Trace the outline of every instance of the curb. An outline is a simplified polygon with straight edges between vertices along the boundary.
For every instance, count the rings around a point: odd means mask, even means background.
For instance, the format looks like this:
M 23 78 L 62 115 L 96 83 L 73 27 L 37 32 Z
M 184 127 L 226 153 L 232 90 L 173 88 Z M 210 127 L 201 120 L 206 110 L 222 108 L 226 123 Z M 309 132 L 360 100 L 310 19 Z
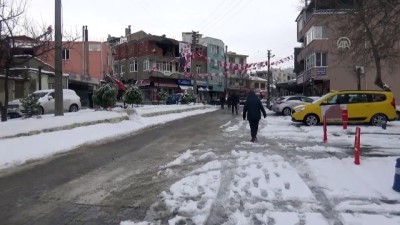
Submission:
M 92 121 L 80 123 L 76 123 L 68 125 L 58 127 L 42 129 L 43 130 L 38 130 L 27 132 L 16 134 L 13 135 L 0 137 L 0 140 L 4 139 L 20 137 L 27 136 L 36 135 L 42 133 L 54 132 L 55 131 L 68 130 L 79 127 L 93 125 L 101 123 L 117 123 L 121 122 L 125 120 L 129 120 L 129 116 L 123 116 L 121 117 L 106 119 Z
M 123 110 L 128 114 L 125 116 L 119 117 L 92 121 L 79 123 L 75 123 L 63 126 L 43 129 L 42 130 L 38 130 L 21 133 L 15 134 L 13 135 L 0 137 L 0 141 L 1 140 L 12 138 L 13 138 L 36 135 L 42 133 L 46 133 L 64 130 L 68 130 L 84 126 L 97 125 L 95 124 L 106 123 L 117 123 L 121 122 L 125 120 L 129 120 L 129 115 L 136 114 L 137 114 L 136 110 Z M 139 116 L 146 117 L 151 117 L 169 114 L 174 113 L 178 113 L 209 108 L 205 105 L 204 105 L 197 107 L 193 107 L 185 109 L 181 109 L 166 111 L 147 113 L 142 114 Z
M 179 109 L 167 111 L 163 111 L 150 113 L 144 113 L 140 115 L 143 117 L 151 117 L 163 115 L 174 113 L 178 113 L 190 111 L 202 109 L 204 109 L 209 108 L 205 105 L 204 105 L 197 107 L 193 107 L 185 109 Z

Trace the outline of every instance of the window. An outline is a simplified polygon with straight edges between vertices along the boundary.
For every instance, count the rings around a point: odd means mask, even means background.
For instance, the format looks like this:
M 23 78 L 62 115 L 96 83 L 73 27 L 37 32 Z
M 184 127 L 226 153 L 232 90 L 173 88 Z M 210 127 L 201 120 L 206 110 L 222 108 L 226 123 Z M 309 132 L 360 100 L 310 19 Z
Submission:
M 364 103 L 368 102 L 368 98 L 366 94 L 348 94 L 349 98 L 349 103 Z
M 307 32 L 305 36 L 306 36 L 306 45 L 310 44 L 313 40 L 323 39 L 327 39 L 328 38 L 328 34 L 327 27 L 323 26 L 312 26 Z
M 201 73 L 201 66 L 200 65 L 196 65 L 196 73 Z
M 308 57 L 306 58 L 305 69 L 308 70 L 314 67 L 324 67 L 328 66 L 327 63 L 327 53 L 313 53 Z
M 229 63 L 235 63 L 235 58 L 233 57 L 229 57 Z
M 240 58 L 239 60 L 239 64 L 242 64 L 243 66 L 244 62 L 244 58 Z
M 316 61 L 316 66 L 318 67 L 327 66 L 327 53 L 315 53 L 316 58 L 315 63 Z
M 63 49 L 62 52 L 62 59 L 65 60 L 69 60 L 70 58 L 69 49 Z
M 118 74 L 118 65 L 114 65 L 113 74 L 114 75 Z
M 148 60 L 144 60 L 143 65 L 143 71 L 147 71 L 150 70 L 150 61 Z
M 130 64 L 130 72 L 137 72 L 137 71 L 138 67 L 137 69 L 138 64 L 137 66 L 137 61 L 131 61 Z
M 157 70 L 160 71 L 170 71 L 171 73 L 172 69 L 172 64 L 165 62 L 157 62 L 156 65 Z
M 211 53 L 214 54 L 218 54 L 218 46 L 212 45 L 211 46 Z
M 219 68 L 218 65 L 217 61 L 213 59 L 211 59 L 210 62 L 210 67 L 213 68 L 219 69 L 217 68 Z
M 124 74 L 125 72 L 125 65 L 122 65 L 120 66 L 121 72 L 120 74 Z

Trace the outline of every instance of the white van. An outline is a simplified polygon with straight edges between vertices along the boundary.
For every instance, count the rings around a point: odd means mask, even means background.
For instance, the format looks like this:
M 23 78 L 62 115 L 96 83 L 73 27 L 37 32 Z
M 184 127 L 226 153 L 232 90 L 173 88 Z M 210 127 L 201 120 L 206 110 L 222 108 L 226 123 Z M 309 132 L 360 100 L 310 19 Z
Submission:
M 38 97 L 38 101 L 41 107 L 39 112 L 42 114 L 54 113 L 55 109 L 55 92 L 53 88 L 48 90 L 42 90 L 36 91 L 32 94 Z M 65 112 L 77 112 L 81 107 L 81 102 L 79 97 L 74 90 L 67 89 L 63 89 L 63 108 Z M 7 115 L 11 118 L 15 118 L 23 116 L 25 112 L 19 99 L 17 99 L 8 103 Z

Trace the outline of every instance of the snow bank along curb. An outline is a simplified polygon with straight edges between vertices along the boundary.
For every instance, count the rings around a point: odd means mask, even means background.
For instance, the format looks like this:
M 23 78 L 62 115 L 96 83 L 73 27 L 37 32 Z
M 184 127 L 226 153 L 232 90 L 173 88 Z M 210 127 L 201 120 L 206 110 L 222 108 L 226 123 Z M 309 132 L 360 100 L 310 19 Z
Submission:
M 148 113 L 145 113 L 139 114 L 143 117 L 150 117 L 162 115 L 173 113 L 178 113 L 190 111 L 202 109 L 205 109 L 209 107 L 205 105 L 198 105 L 200 106 L 192 107 L 188 108 L 178 109 L 163 111 L 152 112 Z
M 90 121 L 85 122 L 81 122 L 65 125 L 58 126 L 47 128 L 22 132 L 10 135 L 0 136 L 0 140 L 3 139 L 20 137 L 25 136 L 38 135 L 36 134 L 51 132 L 71 129 L 83 126 L 88 126 L 103 123 L 117 123 L 121 122 L 125 120 L 130 120 L 128 116 L 138 112 L 134 109 L 125 109 L 120 111 L 126 113 L 126 115 L 109 118 Z M 205 105 L 199 105 L 198 107 L 194 107 L 179 109 L 161 111 L 145 113 L 140 114 L 141 116 L 146 117 L 150 117 L 164 115 L 172 113 L 178 113 L 209 108 Z
M 82 126 L 86 126 L 93 125 L 101 123 L 116 123 L 120 122 L 124 120 L 129 120 L 129 116 L 128 115 L 124 115 L 124 116 L 117 117 L 104 119 L 91 121 L 76 123 L 55 127 L 42 129 L 40 130 L 33 130 L 28 132 L 24 132 L 7 136 L 0 136 L 0 139 L 13 138 L 25 136 L 35 135 L 37 134 L 51 132 L 65 130 L 76 128 Z

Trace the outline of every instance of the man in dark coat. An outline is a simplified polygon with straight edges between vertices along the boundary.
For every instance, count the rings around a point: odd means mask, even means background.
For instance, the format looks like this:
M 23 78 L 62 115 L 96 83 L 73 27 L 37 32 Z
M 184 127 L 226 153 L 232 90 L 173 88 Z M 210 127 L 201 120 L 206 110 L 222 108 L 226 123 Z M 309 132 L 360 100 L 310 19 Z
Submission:
M 220 98 L 221 109 L 224 109 L 225 102 L 226 100 L 224 95 L 221 95 Z
M 261 102 L 257 96 L 256 95 L 254 91 L 250 91 L 245 102 L 243 110 L 243 119 L 246 120 L 246 115 L 249 122 L 251 131 L 251 142 L 253 142 L 257 141 L 257 136 L 259 121 L 261 118 L 261 111 L 265 119 L 266 117 L 266 112 Z
M 239 97 L 234 93 L 232 93 L 231 98 L 232 112 L 232 116 L 234 113 L 235 111 L 237 116 L 238 115 L 238 111 Z

